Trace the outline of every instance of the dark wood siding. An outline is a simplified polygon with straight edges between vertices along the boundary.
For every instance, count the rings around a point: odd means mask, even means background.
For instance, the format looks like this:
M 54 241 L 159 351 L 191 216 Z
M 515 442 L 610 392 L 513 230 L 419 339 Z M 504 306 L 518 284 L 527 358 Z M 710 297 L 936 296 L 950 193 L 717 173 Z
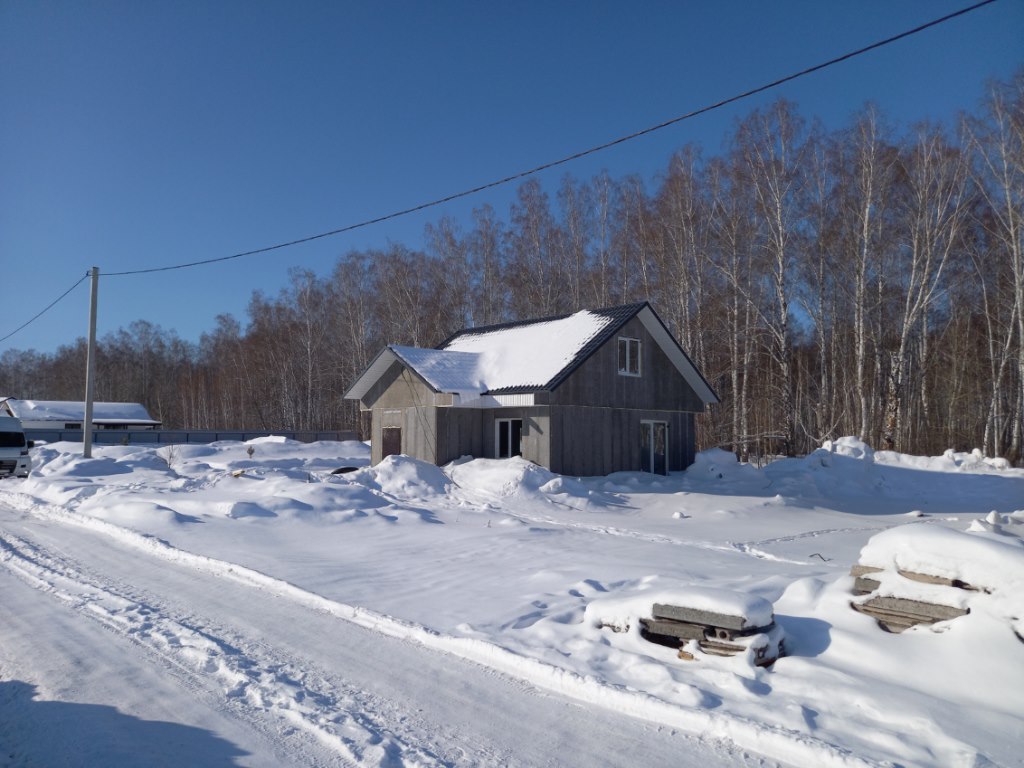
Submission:
M 442 465 L 466 455 L 477 457 L 485 456 L 483 445 L 483 430 L 482 423 L 483 413 L 477 409 L 455 408 L 442 408 L 437 410 L 438 446 L 438 464 Z
M 531 406 L 488 409 L 482 411 L 482 451 L 478 456 L 494 459 L 496 446 L 495 425 L 499 419 L 523 419 L 523 431 L 520 445 L 523 458 L 546 467 L 550 466 L 549 410 L 548 406 Z
M 615 471 L 641 471 L 641 422 L 646 421 L 661 421 L 669 424 L 668 447 L 669 471 L 679 471 L 692 464 L 694 457 L 694 414 L 671 411 L 609 408 L 594 408 L 582 406 L 553 406 L 551 410 L 550 420 L 551 470 L 561 474 L 577 476 L 605 475 Z
M 551 393 L 550 400 L 552 404 L 696 412 L 703 412 L 704 404 L 649 334 L 639 319 L 635 318 L 625 324 L 622 329 L 598 350 Z M 618 337 L 635 338 L 641 340 L 641 376 L 620 375 L 618 371 Z
M 551 405 L 478 409 L 450 407 L 451 395 L 439 395 L 403 365 L 396 361 L 362 399 L 363 407 L 373 410 L 372 461 L 377 464 L 382 458 L 383 426 L 401 428 L 402 453 L 441 465 L 465 455 L 488 458 L 495 457 L 495 425 L 498 419 L 523 419 L 522 457 L 562 474 L 581 476 L 602 475 L 617 471 L 640 471 L 641 423 L 646 420 L 669 423 L 669 469 L 676 472 L 694 462 L 694 413 L 703 411 L 705 406 L 638 319 L 634 318 L 553 391 L 536 393 L 537 400 Z M 641 376 L 620 375 L 618 369 L 618 337 L 640 339 Z

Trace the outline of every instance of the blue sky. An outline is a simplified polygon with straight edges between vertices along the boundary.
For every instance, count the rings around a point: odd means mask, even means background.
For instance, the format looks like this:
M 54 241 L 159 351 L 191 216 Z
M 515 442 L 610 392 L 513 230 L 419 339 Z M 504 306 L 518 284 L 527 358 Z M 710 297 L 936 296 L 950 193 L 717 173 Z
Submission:
M 331 230 L 491 181 L 698 108 L 969 5 L 969 0 L 822 2 L 278 2 L 2 0 L 0 9 L 0 336 L 6 336 L 68 288 L 93 265 L 110 273 L 215 258 Z M 583 179 L 607 169 L 614 178 L 636 172 L 652 183 L 674 150 L 692 141 L 715 154 L 739 117 L 779 96 L 795 101 L 803 115 L 837 128 L 870 99 L 900 128 L 920 119 L 951 119 L 959 109 L 974 109 L 989 78 L 1007 79 L 1024 61 L 1024 2 L 1001 0 L 959 19 L 757 97 L 543 174 L 539 180 L 551 192 L 566 172 Z M 466 222 L 472 209 L 489 202 L 504 217 L 514 185 L 391 222 L 271 253 L 194 269 L 101 280 L 98 329 L 101 336 L 142 318 L 194 341 L 224 312 L 241 319 L 254 289 L 276 295 L 294 266 L 325 274 L 348 250 L 421 243 L 423 226 L 447 215 Z M 88 291 L 85 282 L 53 309 L 0 347 L 50 352 L 86 334 Z

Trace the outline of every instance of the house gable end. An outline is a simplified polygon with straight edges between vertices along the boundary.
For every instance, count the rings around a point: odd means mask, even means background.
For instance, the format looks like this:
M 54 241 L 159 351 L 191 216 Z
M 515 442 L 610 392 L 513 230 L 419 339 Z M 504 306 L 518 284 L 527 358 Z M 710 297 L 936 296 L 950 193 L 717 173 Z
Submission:
M 358 398 L 362 410 L 373 410 L 430 406 L 450 404 L 451 396 L 438 393 L 411 368 L 398 359 L 392 359 L 389 365 L 367 385 Z
M 605 381 L 606 389 L 619 385 L 624 386 L 618 371 L 618 341 L 620 337 L 642 339 L 643 358 L 648 358 L 648 376 L 660 376 L 671 382 L 673 387 L 682 387 L 684 392 L 682 399 L 670 396 L 666 390 L 656 398 L 658 402 L 687 402 L 686 407 L 677 409 L 701 413 L 706 405 L 720 402 L 718 397 L 647 302 L 613 309 L 619 311 L 617 321 L 611 325 L 580 354 L 547 388 L 553 391 L 559 389 L 569 380 L 595 376 Z M 554 395 L 552 401 L 569 402 L 573 396 L 561 391 Z M 633 391 L 650 391 L 650 385 L 639 383 L 632 386 Z M 638 404 L 633 400 L 618 403 L 619 407 L 634 407 Z M 586 365 L 595 355 L 602 359 L 595 365 Z M 646 407 L 667 407 L 652 402 Z M 603 402 L 607 402 L 608 394 L 598 397 Z M 580 394 L 578 381 L 574 388 Z M 660 363 L 651 368 L 651 361 Z
M 619 326 L 615 333 L 562 381 L 551 393 L 551 403 L 560 405 L 639 410 L 654 410 L 697 413 L 704 411 L 705 403 L 689 384 L 672 359 L 648 330 L 640 318 L 635 317 Z M 620 338 L 639 341 L 640 375 L 628 375 L 620 372 L 618 342 Z
M 405 371 L 408 379 L 407 388 L 414 382 L 417 388 L 423 388 L 418 405 L 450 403 L 452 397 L 441 394 L 437 388 L 411 364 L 390 346 L 382 350 L 344 395 L 344 399 L 358 399 L 364 410 L 372 409 L 380 398 L 397 380 L 394 370 Z

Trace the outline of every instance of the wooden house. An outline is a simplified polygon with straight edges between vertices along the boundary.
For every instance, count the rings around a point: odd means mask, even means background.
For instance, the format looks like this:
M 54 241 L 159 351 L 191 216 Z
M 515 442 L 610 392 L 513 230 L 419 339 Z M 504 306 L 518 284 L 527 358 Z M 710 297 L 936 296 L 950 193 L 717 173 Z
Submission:
M 691 465 L 695 450 L 694 416 L 719 399 L 647 302 L 534 320 L 461 330 L 435 350 L 391 345 L 382 350 L 344 396 L 359 400 L 361 409 L 372 413 L 372 463 L 399 453 L 441 465 L 466 455 L 482 458 L 522 457 L 563 475 L 601 476 L 616 471 L 643 471 L 665 474 Z
M 85 402 L 25 400 L 12 398 L 0 398 L 0 413 L 18 417 L 26 430 L 81 430 L 84 422 Z M 145 407 L 138 403 L 95 402 L 93 406 L 93 428 L 97 430 L 153 430 L 161 428 L 161 421 L 152 419 Z

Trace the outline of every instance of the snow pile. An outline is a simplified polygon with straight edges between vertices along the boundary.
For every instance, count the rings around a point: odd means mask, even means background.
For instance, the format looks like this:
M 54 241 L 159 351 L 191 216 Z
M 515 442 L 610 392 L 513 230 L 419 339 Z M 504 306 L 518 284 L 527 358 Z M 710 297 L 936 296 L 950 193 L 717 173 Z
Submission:
M 862 550 L 860 564 L 932 575 L 994 590 L 1019 592 L 1024 600 L 1024 549 L 1019 539 L 1004 543 L 937 526 L 913 524 L 893 528 L 873 536 Z
M 637 624 L 638 619 L 650 617 L 653 604 L 660 604 L 684 607 L 716 614 L 743 618 L 743 628 L 767 627 L 773 620 L 773 610 L 771 602 L 757 595 L 719 588 L 693 585 L 648 591 L 642 589 L 634 594 L 595 600 L 588 604 L 585 614 L 586 621 L 597 626 L 631 627 Z
M 762 487 L 768 484 L 762 471 L 749 464 L 739 462 L 735 454 L 721 449 L 711 449 L 696 454 L 694 463 L 686 470 L 687 481 L 699 486 L 736 488 L 737 486 Z
M 580 481 L 554 474 L 545 468 L 519 457 L 507 459 L 463 459 L 449 464 L 445 468 L 451 478 L 463 489 L 483 494 L 504 497 L 525 495 L 535 497 L 546 495 L 564 495 L 584 499 L 595 496 L 594 492 Z
M 1000 540 L 928 525 L 913 524 L 893 528 L 872 537 L 861 552 L 860 564 L 881 568 L 883 572 L 870 574 L 870 578 L 882 581 L 877 593 L 968 609 L 973 614 L 982 611 L 1010 624 L 1019 637 L 1024 638 L 1024 541 L 1012 535 Z M 909 580 L 898 575 L 900 571 L 936 577 L 966 586 L 961 589 Z
M 993 510 L 985 518 L 973 520 L 967 530 L 972 533 L 984 536 L 995 537 L 997 541 L 1006 541 L 1008 537 L 1015 537 L 1018 541 L 1024 537 L 1024 509 L 1007 514 L 1001 514 Z
M 846 437 L 831 441 L 825 441 L 822 446 L 800 461 L 802 466 L 810 473 L 819 491 L 831 496 L 842 495 L 851 495 L 869 490 L 877 492 L 884 489 L 885 481 L 875 465 L 876 453 L 870 446 L 854 437 Z
M 838 439 L 834 441 L 826 440 L 818 450 L 831 455 L 835 455 L 844 456 L 856 459 L 860 459 L 870 462 L 874 461 L 874 450 L 866 443 L 854 437 L 847 436 Z
M 376 466 L 363 468 L 351 474 L 349 480 L 354 483 L 359 483 L 397 498 L 410 500 L 445 495 L 451 484 L 449 477 L 439 468 L 434 465 L 402 455 L 393 455 L 387 457 Z

